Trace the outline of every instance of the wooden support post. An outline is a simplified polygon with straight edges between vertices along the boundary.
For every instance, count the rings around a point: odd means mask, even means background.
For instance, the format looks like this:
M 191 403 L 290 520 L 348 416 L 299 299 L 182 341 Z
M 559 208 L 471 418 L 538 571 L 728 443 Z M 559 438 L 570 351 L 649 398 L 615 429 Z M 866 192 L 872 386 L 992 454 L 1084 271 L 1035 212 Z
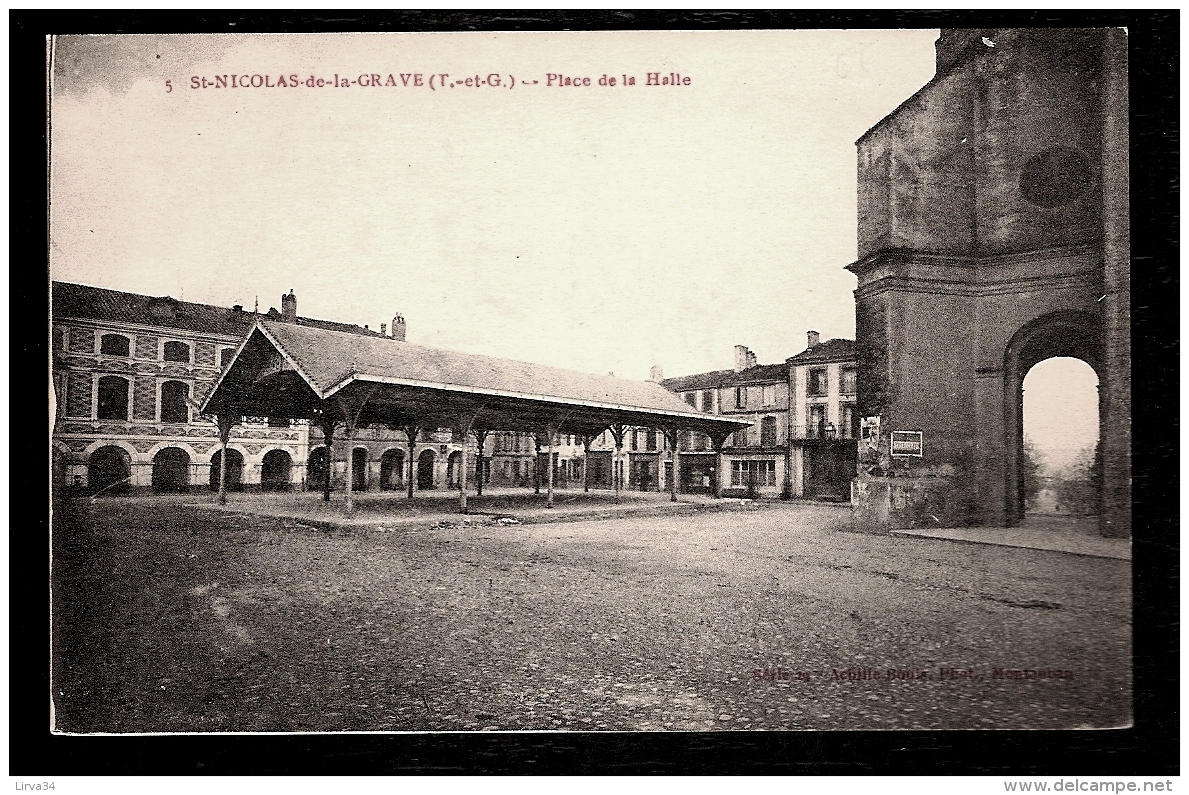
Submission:
M 589 460 L 590 446 L 592 442 L 592 437 L 588 434 L 584 433 L 582 437 L 584 449 L 583 468 L 583 487 L 584 493 L 589 493 Z
M 416 444 L 416 439 L 420 429 L 418 422 L 412 422 L 402 427 L 406 434 L 408 454 L 407 498 L 412 501 L 414 493 L 414 472 L 415 463 L 414 456 Z
M 348 422 L 346 425 L 346 442 L 345 489 L 346 513 L 348 517 L 353 516 L 354 512 L 353 483 L 353 453 L 354 423 Z
M 723 456 L 723 450 L 728 434 L 716 433 L 711 438 L 715 454 L 715 473 L 713 487 L 713 497 L 721 499 L 722 495 L 723 465 L 725 462 Z
M 661 449 L 656 450 L 656 491 L 665 491 L 665 487 L 661 483 L 661 478 L 665 472 L 665 446 L 661 445 Z M 655 434 L 656 430 L 649 430 L 648 434 Z M 662 439 L 666 434 L 661 434 Z
M 554 471 L 553 458 L 554 454 L 555 438 L 557 433 L 557 429 L 555 425 L 549 424 L 546 429 L 547 437 L 547 496 L 546 507 L 550 508 L 554 507 L 553 497 Z
M 323 487 L 323 502 L 329 502 L 332 482 L 333 466 L 333 438 L 337 420 L 330 416 L 328 412 L 323 409 L 318 413 L 318 423 L 323 433 L 326 452 L 326 472 Z
M 345 494 L 346 500 L 346 514 L 348 518 L 353 517 L 354 513 L 353 478 L 353 446 L 354 434 L 358 421 L 363 409 L 371 395 L 372 389 L 370 389 L 359 399 L 352 399 L 348 397 L 338 396 L 337 400 L 344 417 L 344 422 L 347 432 L 347 449 Z
M 671 434 L 672 446 L 672 468 L 670 488 L 671 501 L 676 502 L 677 498 L 679 477 L 679 453 L 680 431 L 676 428 L 672 428 L 667 435 Z
M 533 473 L 534 493 L 539 496 L 540 492 L 540 439 L 538 434 L 534 433 L 533 436 L 534 456 L 532 469 Z
M 474 418 L 473 414 L 458 416 L 457 425 L 461 440 L 461 448 L 458 478 L 460 514 L 468 514 L 467 501 L 467 465 L 466 456 L 471 428 Z
M 216 418 L 221 446 L 220 461 L 218 504 L 226 505 L 226 477 L 228 442 L 233 423 L 233 415 L 221 413 Z
M 615 445 L 615 453 L 612 464 L 612 477 L 616 501 L 619 502 L 622 477 L 620 472 L 623 441 L 628 426 L 621 424 L 613 424 L 608 428 L 612 434 Z
M 487 428 L 483 428 L 472 430 L 472 434 L 475 436 L 477 448 L 476 473 L 476 488 L 477 496 L 482 496 L 484 481 L 484 451 L 486 440 L 490 432 Z

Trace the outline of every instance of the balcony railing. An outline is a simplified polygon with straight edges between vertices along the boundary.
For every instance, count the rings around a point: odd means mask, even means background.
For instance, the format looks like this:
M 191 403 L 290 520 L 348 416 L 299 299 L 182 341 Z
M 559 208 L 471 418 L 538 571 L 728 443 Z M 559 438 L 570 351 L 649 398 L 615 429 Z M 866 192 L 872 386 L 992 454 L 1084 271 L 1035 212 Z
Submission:
M 854 439 L 858 438 L 857 428 L 845 425 L 841 426 L 826 422 L 807 425 L 790 426 L 790 439 Z

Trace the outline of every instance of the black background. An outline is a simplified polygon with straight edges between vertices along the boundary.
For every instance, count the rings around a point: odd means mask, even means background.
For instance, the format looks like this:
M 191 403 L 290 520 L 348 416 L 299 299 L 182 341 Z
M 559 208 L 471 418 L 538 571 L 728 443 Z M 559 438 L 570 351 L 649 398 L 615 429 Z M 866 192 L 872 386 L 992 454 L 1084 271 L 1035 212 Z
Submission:
M 432 11 L 389 12 L 231 11 L 10 12 L 10 415 L 10 774 L 38 778 L 73 775 L 696 774 L 880 775 L 1179 775 L 1179 479 L 1178 468 L 1179 236 L 1179 11 L 964 12 L 824 11 Z M 48 416 L 41 399 L 48 359 L 49 290 L 45 114 L 47 34 L 104 33 L 594 30 L 631 29 L 1043 27 L 1127 26 L 1130 35 L 1131 189 L 1134 489 L 1133 581 L 1134 596 L 1135 727 L 1124 731 L 774 732 L 555 734 L 65 736 L 49 732 L 48 507 L 49 444 L 39 420 Z

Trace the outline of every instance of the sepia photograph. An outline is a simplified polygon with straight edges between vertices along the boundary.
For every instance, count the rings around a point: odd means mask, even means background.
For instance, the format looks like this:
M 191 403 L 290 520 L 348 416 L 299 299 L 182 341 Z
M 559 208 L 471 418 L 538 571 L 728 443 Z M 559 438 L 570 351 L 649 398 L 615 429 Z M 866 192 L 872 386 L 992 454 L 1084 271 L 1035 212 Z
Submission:
M 52 500 L 50 730 L 57 735 L 423 733 L 573 733 L 1123 729 L 1133 726 L 1129 31 L 1118 27 L 552 31 L 253 34 L 229 33 L 47 36 Z

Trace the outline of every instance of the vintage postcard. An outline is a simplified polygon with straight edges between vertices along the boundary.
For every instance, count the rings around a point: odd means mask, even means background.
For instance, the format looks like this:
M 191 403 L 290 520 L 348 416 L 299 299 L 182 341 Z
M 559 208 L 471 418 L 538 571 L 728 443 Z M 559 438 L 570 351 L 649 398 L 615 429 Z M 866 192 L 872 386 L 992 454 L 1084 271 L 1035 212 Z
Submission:
M 49 37 L 53 509 L 52 730 L 61 734 L 567 732 L 1120 728 L 1132 725 L 1128 35 L 1116 28 L 308 34 L 76 35 Z

